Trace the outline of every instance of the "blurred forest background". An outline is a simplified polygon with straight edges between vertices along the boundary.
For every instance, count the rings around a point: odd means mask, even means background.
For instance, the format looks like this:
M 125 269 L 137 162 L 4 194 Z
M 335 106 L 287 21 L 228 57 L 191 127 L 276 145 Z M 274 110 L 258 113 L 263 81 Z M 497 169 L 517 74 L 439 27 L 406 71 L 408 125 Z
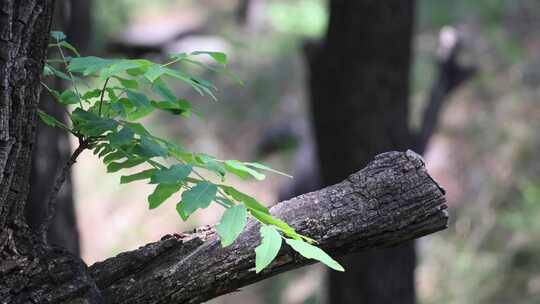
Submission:
M 446 100 L 436 130 L 423 155 L 431 173 L 447 191 L 451 217 L 449 229 L 418 241 L 415 280 L 418 303 L 540 303 L 540 180 L 540 2 L 536 0 L 464 0 L 444 1 L 416 0 L 410 83 L 410 128 L 421 125 L 422 112 L 438 73 L 438 50 L 440 30 L 450 26 L 459 33 L 462 45 L 458 61 L 475 69 L 474 75 L 463 82 Z M 295 171 L 314 156 L 302 150 L 312 142 L 307 71 L 304 51 L 306 42 L 318 40 L 325 36 L 329 15 L 326 1 L 320 0 L 201 0 L 197 1 L 179 0 L 94 0 L 81 13 L 88 17 L 88 27 L 80 27 L 84 19 L 72 11 L 73 22 L 63 25 L 70 41 L 78 47 L 85 41 L 83 55 L 165 58 L 168 52 L 187 52 L 197 50 L 224 51 L 230 59 L 229 68 L 246 82 L 243 88 L 224 75 L 204 74 L 219 87 L 217 102 L 201 98 L 185 87 L 178 87 L 177 92 L 192 101 L 198 116 L 184 121 L 172 116 L 156 115 L 148 119 L 155 131 L 195 151 L 204 151 L 222 159 L 261 160 L 280 170 L 296 175 Z M 84 260 L 89 264 L 160 238 L 164 234 L 189 230 L 202 224 L 211 224 L 219 221 L 221 209 L 198 213 L 184 224 L 174 210 L 174 205 L 148 212 L 146 198 L 153 188 L 143 184 L 119 186 L 119 176 L 107 174 L 102 164 L 90 153 L 84 153 L 74 170 L 74 200 L 80 236 L 80 252 Z M 246 288 L 235 294 L 216 299 L 211 303 L 334 303 L 326 295 L 324 268 L 314 265 Z M 271 206 L 292 180 L 280 176 L 271 176 L 263 183 L 232 182 Z M 362 60 L 351 52 L 348 61 Z

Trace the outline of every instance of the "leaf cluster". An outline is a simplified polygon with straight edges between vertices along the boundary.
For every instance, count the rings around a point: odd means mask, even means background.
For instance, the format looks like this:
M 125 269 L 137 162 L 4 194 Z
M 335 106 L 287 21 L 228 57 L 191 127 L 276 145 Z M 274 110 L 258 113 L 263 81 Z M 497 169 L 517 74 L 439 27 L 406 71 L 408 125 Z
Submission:
M 283 239 L 296 251 L 307 258 L 316 259 L 337 270 L 344 270 L 341 266 L 320 249 L 313 245 L 315 241 L 298 233 L 285 222 L 272 216 L 267 208 L 255 198 L 224 183 L 227 177 L 236 176 L 242 179 L 264 180 L 267 172 L 285 174 L 259 163 L 234 160 L 220 160 L 204 153 L 196 153 L 189 151 L 177 144 L 153 134 L 139 121 L 152 113 L 160 111 L 183 118 L 190 118 L 193 112 L 191 102 L 176 95 L 169 85 L 170 80 L 183 82 L 201 95 L 216 100 L 216 87 L 208 81 L 190 74 L 183 68 L 182 64 L 193 64 L 237 78 L 226 69 L 227 57 L 224 53 L 205 51 L 171 54 L 169 62 L 162 64 L 143 59 L 107 59 L 93 56 L 81 57 L 77 49 L 66 41 L 66 36 L 60 32 L 51 32 L 54 42 L 48 46 L 58 50 L 59 58 L 48 59 L 44 67 L 44 75 L 57 77 L 68 81 L 73 85 L 62 92 L 44 86 L 66 110 L 70 119 L 70 125 L 65 125 L 43 111 L 38 112 L 41 119 L 50 126 L 62 128 L 74 135 L 104 163 L 109 173 L 120 172 L 136 167 L 137 173 L 121 175 L 120 184 L 143 181 L 156 186 L 147 199 L 149 209 L 159 208 L 167 200 L 177 195 L 176 210 L 181 220 L 187 220 L 192 214 L 215 203 L 226 209 L 216 230 L 224 247 L 233 244 L 244 229 L 250 217 L 261 223 L 261 243 L 256 249 L 256 271 L 260 272 L 274 260 L 280 250 Z M 198 56 L 210 56 L 215 62 L 215 66 L 208 65 L 198 60 Z M 97 85 L 81 92 L 78 87 L 89 82 Z

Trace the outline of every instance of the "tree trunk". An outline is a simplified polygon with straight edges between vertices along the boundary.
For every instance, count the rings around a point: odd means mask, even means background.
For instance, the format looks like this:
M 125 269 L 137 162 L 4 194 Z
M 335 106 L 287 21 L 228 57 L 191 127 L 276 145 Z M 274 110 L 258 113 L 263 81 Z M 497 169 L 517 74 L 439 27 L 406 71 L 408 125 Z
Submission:
M 65 299 L 86 300 L 97 303 L 100 297 L 95 285 L 88 275 L 84 263 L 61 249 L 53 249 L 42 243 L 40 238 L 30 230 L 24 215 L 24 211 L 29 188 L 29 176 L 31 165 L 31 154 L 36 126 L 36 110 L 41 88 L 40 81 L 47 46 L 52 13 L 52 1 L 44 0 L 22 0 L 18 1 L 6 0 L 0 6 L 0 156 L 0 278 L 0 298 L 3 303 L 58 303 Z
M 57 128 L 52 128 L 39 121 L 34 149 L 30 179 L 30 191 L 26 209 L 26 217 L 31 228 L 37 231 L 44 219 L 47 207 L 43 198 L 47 196 L 53 185 L 54 180 L 50 178 L 52 173 L 59 173 L 71 155 L 71 148 L 67 132 Z M 70 175 L 68 176 L 57 199 L 57 211 L 52 220 L 48 232 L 48 239 L 51 244 L 63 247 L 76 255 L 80 254 L 79 238 L 73 198 L 73 186 Z M 66 31 L 69 41 L 82 52 L 88 48 L 90 37 L 90 0 L 62 0 L 56 2 L 53 24 L 53 29 Z M 66 116 L 63 107 L 49 94 L 42 94 L 39 106 L 41 110 L 51 115 L 60 121 L 65 122 Z M 61 91 L 65 85 L 61 79 L 55 78 L 48 85 L 55 89 Z
M 323 183 L 327 185 L 335 183 L 350 174 L 351 168 L 362 167 L 375 155 L 384 151 L 405 149 L 411 146 L 412 136 L 408 126 L 409 73 L 414 14 L 414 0 L 359 1 L 331 0 L 330 5 L 330 20 L 326 38 L 322 45 L 307 49 L 310 72 L 310 86 L 315 133 Z M 396 247 L 379 251 L 372 251 L 344 258 L 344 264 L 348 271 L 342 274 L 333 272 L 329 276 L 330 292 L 329 297 L 333 303 L 415 303 L 414 280 L 415 254 L 413 241 Z
M 88 268 L 79 258 L 60 248 L 47 246 L 29 227 L 24 212 L 27 197 L 31 155 L 35 132 L 37 103 L 40 93 L 40 80 L 52 15 L 52 2 L 47 0 L 3 1 L 0 10 L 0 248 L 0 303 L 171 303 L 199 303 L 269 276 L 310 263 L 286 248 L 281 251 L 276 261 L 260 275 L 254 275 L 254 249 L 258 244 L 258 224 L 250 222 L 247 229 L 233 245 L 221 249 L 214 228 L 206 227 L 190 235 L 170 236 L 131 252 L 127 252 Z M 412 151 L 386 153 L 377 157 L 369 166 L 338 184 L 276 205 L 271 210 L 272 214 L 290 223 L 298 232 L 312 237 L 331 254 L 336 256 L 369 249 L 389 246 L 446 228 L 447 218 L 444 191 L 427 173 L 422 159 Z

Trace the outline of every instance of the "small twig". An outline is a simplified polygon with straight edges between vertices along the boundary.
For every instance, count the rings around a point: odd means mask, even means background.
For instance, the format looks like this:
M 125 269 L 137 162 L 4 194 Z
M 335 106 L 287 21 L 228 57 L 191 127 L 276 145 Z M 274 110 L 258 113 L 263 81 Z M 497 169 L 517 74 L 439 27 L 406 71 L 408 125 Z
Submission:
M 75 83 L 74 77 L 72 73 L 69 69 L 69 65 L 66 58 L 63 53 L 62 48 L 59 43 L 61 42 L 58 39 L 57 41 L 57 47 L 64 63 L 67 72 L 69 76 L 72 83 L 74 89 L 79 99 L 79 104 L 82 110 L 83 108 L 84 110 L 81 99 L 81 95 L 79 92 Z
M 166 67 L 173 64 L 178 62 L 184 59 L 189 58 L 187 57 L 183 58 L 179 57 L 171 61 L 161 65 L 161 67 Z
M 102 112 L 102 107 L 104 96 L 105 91 L 110 78 L 109 76 L 105 81 L 104 85 L 101 92 L 99 107 L 98 111 L 98 115 L 101 116 Z
M 49 93 L 54 98 L 58 100 L 57 96 L 54 95 L 53 91 L 45 82 L 41 81 L 40 82 L 41 84 Z M 62 109 L 71 119 L 71 114 L 67 109 L 66 107 L 62 107 Z
M 73 153 L 56 178 L 54 182 L 53 187 L 50 192 L 47 198 L 46 202 L 47 210 L 46 217 L 40 226 L 39 233 L 44 243 L 47 243 L 47 232 L 50 225 L 52 219 L 55 213 L 55 209 L 58 195 L 68 175 L 71 168 L 76 161 L 78 157 L 84 150 L 88 148 L 89 143 L 80 137 L 79 138 L 79 145 Z

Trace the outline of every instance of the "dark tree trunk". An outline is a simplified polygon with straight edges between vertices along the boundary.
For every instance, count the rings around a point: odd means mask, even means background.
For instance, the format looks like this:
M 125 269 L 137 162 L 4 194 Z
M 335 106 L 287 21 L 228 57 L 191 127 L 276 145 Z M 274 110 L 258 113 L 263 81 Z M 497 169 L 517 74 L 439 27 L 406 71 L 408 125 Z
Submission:
M 71 150 L 68 135 L 65 131 L 47 126 L 39 120 L 38 124 L 30 178 L 30 191 L 26 209 L 26 214 L 30 227 L 36 232 L 45 218 L 46 208 L 43 198 L 47 196 L 51 189 L 54 181 L 51 177 L 51 173 L 56 174 L 61 170 L 71 155 Z M 73 198 L 73 184 L 70 176 L 68 176 L 57 199 L 57 210 L 48 230 L 49 243 L 68 249 L 72 253 L 76 255 L 80 254 L 79 238 Z M 63 0 L 56 2 L 53 24 L 53 29 L 66 31 L 69 41 L 81 51 L 86 50 L 90 39 L 90 0 Z M 39 106 L 42 110 L 63 122 L 67 121 L 66 116 L 62 105 L 58 104 L 50 94 L 42 94 Z M 61 91 L 65 86 L 62 80 L 56 78 L 48 84 L 55 89 Z
M 57 128 L 52 128 L 39 121 L 37 127 L 36 141 L 32 161 L 32 166 L 30 180 L 30 191 L 25 211 L 28 223 L 33 230 L 37 232 L 45 219 L 47 207 L 44 199 L 52 189 L 54 180 L 50 177 L 59 173 L 71 155 L 71 148 L 67 132 Z M 76 255 L 80 254 L 78 233 L 73 196 L 73 183 L 69 175 L 58 195 L 57 204 L 57 211 L 52 219 L 48 233 L 48 239 L 51 244 L 63 247 Z M 66 121 L 65 113 L 61 106 L 48 94 L 44 93 L 41 98 L 39 108 L 62 122 Z M 61 81 L 55 79 L 49 83 L 54 83 L 53 87 L 58 90 L 63 85 Z
M 43 243 L 29 228 L 24 213 L 29 187 L 29 176 L 31 165 L 31 155 L 36 125 L 36 110 L 40 92 L 40 81 L 52 17 L 52 1 L 44 0 L 4 0 L 0 6 L 0 172 L 0 278 L 0 300 L 4 303 L 59 303 L 65 300 L 99 302 L 100 297 L 94 283 L 87 273 L 86 266 L 77 258 L 60 249 L 53 249 Z
M 409 71 L 411 58 L 411 43 L 414 15 L 414 0 L 357 1 L 331 0 L 330 5 L 330 20 L 326 38 L 322 45 L 308 47 L 307 52 L 310 70 L 310 86 L 315 133 L 323 183 L 327 185 L 335 183 L 351 173 L 351 168 L 365 166 L 374 155 L 389 150 L 402 150 L 412 146 L 412 137 L 408 124 Z M 331 272 L 329 279 L 331 303 L 415 303 L 414 274 L 416 259 L 413 241 L 393 248 L 348 256 L 344 261 L 347 272 L 343 273 Z

